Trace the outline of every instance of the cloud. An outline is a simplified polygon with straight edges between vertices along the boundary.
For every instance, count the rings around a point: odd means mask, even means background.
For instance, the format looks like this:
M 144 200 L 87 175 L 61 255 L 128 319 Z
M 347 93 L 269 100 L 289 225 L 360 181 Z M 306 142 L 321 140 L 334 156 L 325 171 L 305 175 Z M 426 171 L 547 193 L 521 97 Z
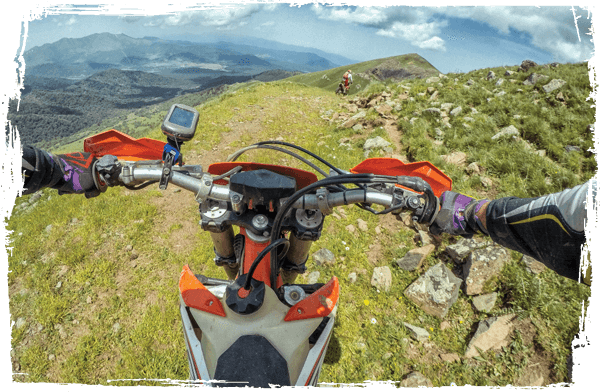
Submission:
M 446 50 L 444 40 L 437 35 L 441 33 L 441 28 L 446 26 L 446 22 L 442 21 L 442 22 L 418 23 L 410 24 L 412 23 L 395 22 L 388 28 L 379 30 L 377 34 L 390 37 L 403 39 L 420 48 L 425 49 L 444 51 Z
M 591 13 L 581 8 L 575 8 L 575 17 L 570 6 L 562 7 L 449 7 L 437 9 L 437 13 L 456 18 L 471 19 L 488 24 L 503 34 L 509 34 L 511 30 L 527 33 L 531 38 L 531 43 L 538 48 L 548 52 L 555 56 L 558 61 L 580 61 L 590 59 L 594 49 L 589 33 L 591 29 Z M 577 25 L 574 19 L 578 16 Z
M 433 11 L 427 8 L 405 7 L 362 7 L 328 8 L 313 6 L 313 10 L 319 19 L 331 20 L 333 21 L 357 24 L 376 29 L 376 34 L 406 41 L 419 48 L 432 50 L 445 51 L 445 41 L 439 37 L 443 28 L 447 26 L 447 20 L 432 19 Z
M 162 28 L 181 27 L 191 25 L 196 25 L 221 29 L 232 29 L 246 25 L 249 19 L 255 14 L 264 10 L 269 11 L 274 10 L 275 5 L 271 4 L 267 5 L 253 4 L 241 5 L 243 4 L 237 4 L 229 6 L 225 5 L 217 7 L 174 12 L 168 15 L 162 16 L 156 16 L 138 19 L 134 18 L 126 20 L 129 22 L 134 23 L 142 21 L 144 27 L 153 27 Z

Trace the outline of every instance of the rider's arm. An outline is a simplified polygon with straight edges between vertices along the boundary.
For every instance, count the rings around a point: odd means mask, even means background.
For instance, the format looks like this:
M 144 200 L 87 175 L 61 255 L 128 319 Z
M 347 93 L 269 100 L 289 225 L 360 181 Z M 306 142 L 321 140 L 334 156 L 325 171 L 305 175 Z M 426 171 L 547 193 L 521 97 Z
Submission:
M 96 196 L 100 193 L 95 185 L 92 173 L 93 164 L 96 160 L 94 156 L 88 153 L 76 153 L 60 155 L 55 155 L 36 148 L 31 146 L 24 146 L 22 157 L 22 174 L 24 178 L 24 189 L 23 194 L 28 194 L 33 193 L 42 188 L 49 187 L 59 190 L 59 194 L 72 193 L 83 193 L 88 197 Z
M 586 199 L 589 185 L 593 187 L 594 192 L 597 192 L 597 183 L 589 182 L 582 185 L 557 193 L 535 198 L 523 199 L 512 197 L 503 198 L 491 201 L 483 213 L 485 217 L 485 226 L 492 240 L 504 246 L 535 258 L 559 274 L 575 280 L 579 280 L 581 250 L 585 240 Z

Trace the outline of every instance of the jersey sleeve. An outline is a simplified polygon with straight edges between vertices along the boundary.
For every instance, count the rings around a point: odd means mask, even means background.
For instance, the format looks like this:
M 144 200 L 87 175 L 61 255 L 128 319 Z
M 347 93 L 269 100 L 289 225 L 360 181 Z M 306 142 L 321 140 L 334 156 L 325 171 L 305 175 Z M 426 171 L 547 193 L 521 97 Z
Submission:
M 491 238 L 499 244 L 534 258 L 559 274 L 575 280 L 579 280 L 580 272 L 580 263 L 582 246 L 585 242 L 585 223 L 587 216 L 586 201 L 589 187 L 592 187 L 594 198 L 597 192 L 597 182 L 592 180 L 584 184 L 557 193 L 535 198 L 528 198 L 524 199 L 512 197 L 502 198 L 490 202 L 486 213 L 487 229 Z
M 52 155 L 32 146 L 24 146 L 22 157 L 22 174 L 24 178 L 24 189 L 23 194 L 30 194 L 45 187 L 54 187 L 63 183 L 64 181 L 63 177 L 64 175 L 62 168 Z

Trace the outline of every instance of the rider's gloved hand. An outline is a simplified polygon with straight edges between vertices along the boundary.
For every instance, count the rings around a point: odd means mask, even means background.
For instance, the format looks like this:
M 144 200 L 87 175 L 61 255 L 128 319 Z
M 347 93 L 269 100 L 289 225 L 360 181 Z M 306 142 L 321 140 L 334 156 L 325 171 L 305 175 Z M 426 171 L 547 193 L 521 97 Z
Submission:
M 486 229 L 477 214 L 480 210 L 490 200 L 477 200 L 468 196 L 450 191 L 446 191 L 442 195 L 440 199 L 441 208 L 433 222 L 430 226 L 430 232 L 435 235 L 443 233 L 447 233 L 451 235 L 460 235 L 469 239 L 474 233 L 480 233 L 488 234 Z
M 97 196 L 102 192 L 106 190 L 106 186 L 100 182 L 98 178 L 94 178 L 94 164 L 97 160 L 94 154 L 78 152 L 77 153 L 59 154 L 51 156 L 55 159 L 55 164 L 59 165 L 63 175 L 62 180 L 52 188 L 58 189 L 58 194 L 84 194 L 88 198 Z

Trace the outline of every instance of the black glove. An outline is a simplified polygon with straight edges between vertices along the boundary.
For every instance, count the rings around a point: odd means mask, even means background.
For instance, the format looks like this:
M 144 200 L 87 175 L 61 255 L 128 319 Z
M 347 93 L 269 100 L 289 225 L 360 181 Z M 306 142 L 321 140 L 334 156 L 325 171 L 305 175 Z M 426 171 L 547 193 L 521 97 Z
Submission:
M 56 158 L 55 164 L 59 166 L 62 173 L 62 180 L 52 187 L 58 190 L 59 195 L 76 193 L 79 194 L 83 193 L 88 198 L 97 196 L 102 192 L 106 190 L 106 186 L 102 186 L 97 178 L 95 180 L 93 171 L 94 163 L 98 160 L 90 153 L 85 153 L 77 152 L 77 153 L 50 155 L 51 159 Z
M 445 191 L 442 195 L 440 199 L 441 208 L 430 227 L 430 232 L 435 235 L 438 235 L 445 232 L 451 235 L 460 235 L 469 239 L 474 233 L 480 233 L 488 234 L 482 223 L 476 215 L 483 205 L 490 201 L 485 199 L 479 200 L 457 193 L 450 191 Z

